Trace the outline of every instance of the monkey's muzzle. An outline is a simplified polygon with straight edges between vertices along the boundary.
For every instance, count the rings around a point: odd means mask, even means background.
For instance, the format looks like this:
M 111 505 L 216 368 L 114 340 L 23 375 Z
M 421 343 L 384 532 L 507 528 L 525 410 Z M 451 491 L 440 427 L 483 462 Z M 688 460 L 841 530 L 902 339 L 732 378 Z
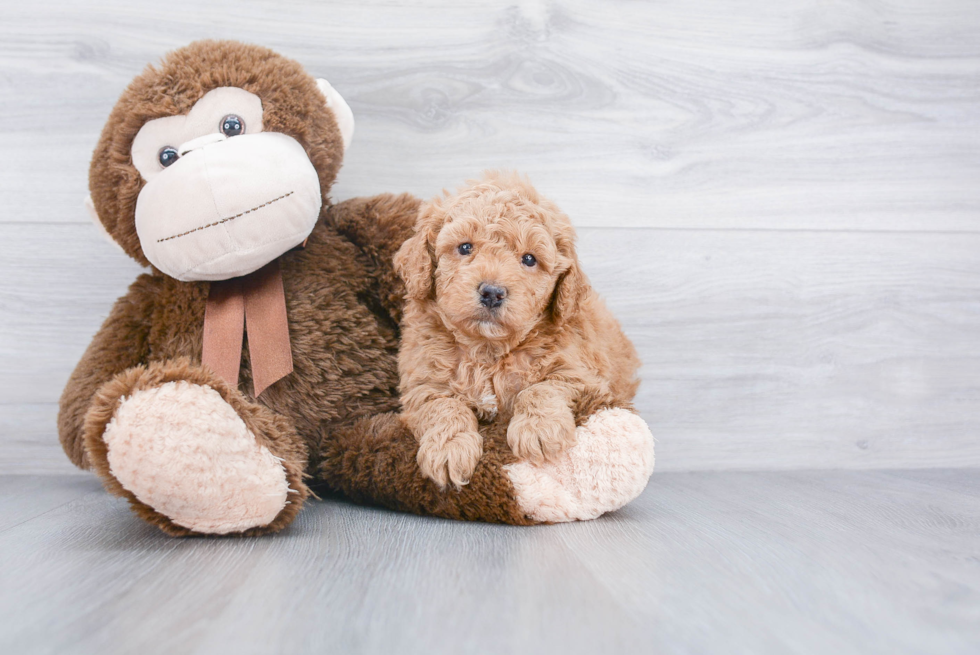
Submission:
M 271 132 L 237 136 L 221 140 L 206 141 L 184 153 L 177 161 L 156 175 L 143 187 L 137 200 L 135 224 L 143 251 L 149 261 L 162 272 L 181 281 L 214 281 L 245 275 L 258 269 L 304 241 L 316 224 L 322 204 L 318 174 L 302 146 L 294 139 L 284 134 Z

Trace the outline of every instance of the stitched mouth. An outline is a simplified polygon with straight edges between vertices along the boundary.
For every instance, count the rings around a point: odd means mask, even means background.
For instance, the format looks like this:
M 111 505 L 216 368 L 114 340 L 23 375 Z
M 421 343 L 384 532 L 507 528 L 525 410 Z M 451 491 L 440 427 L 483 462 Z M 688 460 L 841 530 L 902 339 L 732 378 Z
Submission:
M 158 239 L 156 243 L 159 243 L 175 239 L 203 230 L 223 224 L 273 204 L 295 193 L 291 191 L 278 197 L 230 217 L 224 218 L 215 222 L 164 238 Z

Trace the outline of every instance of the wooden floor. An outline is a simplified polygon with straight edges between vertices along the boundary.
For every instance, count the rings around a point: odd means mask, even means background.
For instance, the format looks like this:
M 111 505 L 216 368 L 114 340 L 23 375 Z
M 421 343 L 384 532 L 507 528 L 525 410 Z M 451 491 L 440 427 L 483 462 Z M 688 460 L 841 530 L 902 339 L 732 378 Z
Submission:
M 451 522 L 353 506 L 335 498 L 311 504 L 289 530 L 271 539 L 170 539 L 132 517 L 125 503 L 106 494 L 88 477 L 8 476 L 0 478 L 0 646 L 3 653 L 427 653 L 790 653 L 975 654 L 980 651 L 980 470 L 954 470 L 853 472 L 704 472 L 659 474 L 636 503 L 594 522 L 525 528 Z

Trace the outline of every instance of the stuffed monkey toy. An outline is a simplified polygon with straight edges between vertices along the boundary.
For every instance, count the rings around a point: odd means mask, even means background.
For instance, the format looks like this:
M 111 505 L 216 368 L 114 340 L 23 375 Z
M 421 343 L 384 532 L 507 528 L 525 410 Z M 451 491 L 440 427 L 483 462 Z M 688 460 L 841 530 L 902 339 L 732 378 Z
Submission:
M 506 426 L 483 425 L 486 452 L 467 486 L 444 491 L 420 474 L 416 462 L 418 445 L 399 419 L 397 359 L 400 314 L 405 291 L 391 265 L 392 256 L 411 234 L 421 201 L 409 195 L 383 195 L 332 204 L 328 195 L 353 131 L 353 117 L 346 103 L 326 81 L 314 79 L 297 63 L 264 48 L 232 42 L 203 41 L 177 50 L 133 80 L 110 114 L 91 160 L 89 208 L 97 224 L 131 257 L 148 268 L 117 301 L 68 381 L 60 402 L 59 435 L 66 454 L 77 466 L 94 470 L 110 492 L 126 498 L 137 515 L 171 535 L 270 534 L 290 525 L 317 484 L 355 500 L 399 510 L 456 519 L 525 524 L 594 518 L 633 499 L 644 487 L 653 467 L 652 438 L 644 423 L 627 407 L 601 408 L 577 429 L 578 443 L 558 460 L 538 466 L 516 460 L 505 442 Z

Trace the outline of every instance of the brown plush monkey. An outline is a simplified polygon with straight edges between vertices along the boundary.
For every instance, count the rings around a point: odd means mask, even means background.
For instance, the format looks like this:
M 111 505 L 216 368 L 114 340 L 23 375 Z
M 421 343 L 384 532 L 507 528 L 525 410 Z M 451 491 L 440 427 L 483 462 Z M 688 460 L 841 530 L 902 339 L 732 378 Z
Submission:
M 643 489 L 653 464 L 652 441 L 644 423 L 625 408 L 601 409 L 578 429 L 579 443 L 556 462 L 540 466 L 514 461 L 499 425 L 485 425 L 487 450 L 468 486 L 444 492 L 417 471 L 417 444 L 398 419 L 397 372 L 398 323 L 404 290 L 392 269 L 391 257 L 412 233 L 420 202 L 409 195 L 384 195 L 331 205 L 328 196 L 354 125 L 345 101 L 324 81 L 315 80 L 296 63 L 262 47 L 206 40 L 173 52 L 156 68 L 150 67 L 128 86 L 110 116 L 94 153 L 90 171 L 91 211 L 113 240 L 137 261 L 150 267 L 117 302 L 69 380 L 60 402 L 59 433 L 65 452 L 77 466 L 94 469 L 111 492 L 126 497 L 138 515 L 170 534 L 260 534 L 278 531 L 295 519 L 315 482 L 359 501 L 444 517 L 520 524 L 590 518 L 626 503 Z

